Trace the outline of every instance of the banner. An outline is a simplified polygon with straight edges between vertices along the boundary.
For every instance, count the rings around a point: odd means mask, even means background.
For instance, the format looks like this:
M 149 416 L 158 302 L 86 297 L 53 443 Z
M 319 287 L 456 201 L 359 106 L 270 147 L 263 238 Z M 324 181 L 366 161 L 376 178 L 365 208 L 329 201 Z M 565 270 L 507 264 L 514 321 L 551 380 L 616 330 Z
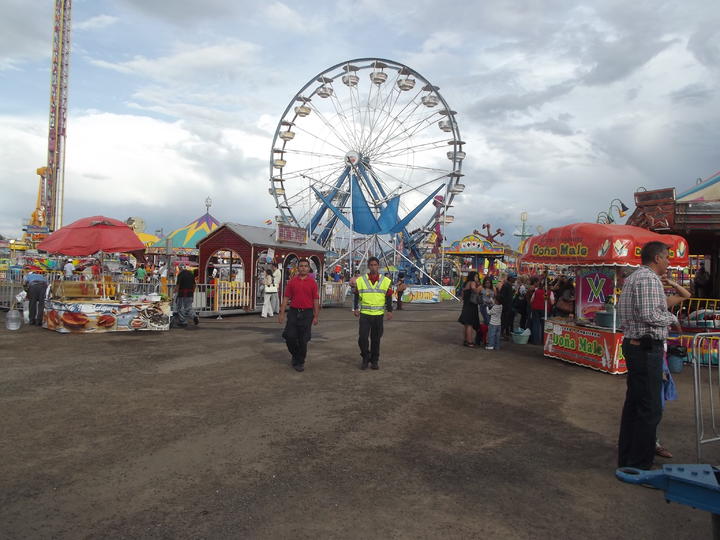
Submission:
M 51 300 L 46 302 L 43 322 L 43 326 L 48 329 L 63 333 L 83 333 L 137 331 L 169 331 L 170 317 L 170 302 L 136 302 L 118 303 L 64 302 Z
M 406 303 L 440 303 L 440 287 L 436 286 L 430 286 L 412 285 L 407 287 L 403 293 L 402 301 Z
M 551 320 L 545 322 L 544 349 L 545 356 L 555 358 L 601 371 L 613 374 L 622 374 L 627 372 L 621 345 L 623 337 L 621 332 L 614 333 L 610 330 L 604 330 L 596 328 L 586 328 Z
M 614 280 L 617 269 L 612 267 L 590 267 L 586 268 L 579 268 L 577 272 L 575 298 L 576 296 L 576 309 L 575 313 L 577 318 L 594 320 L 595 312 L 604 310 L 607 299 L 612 297 Z

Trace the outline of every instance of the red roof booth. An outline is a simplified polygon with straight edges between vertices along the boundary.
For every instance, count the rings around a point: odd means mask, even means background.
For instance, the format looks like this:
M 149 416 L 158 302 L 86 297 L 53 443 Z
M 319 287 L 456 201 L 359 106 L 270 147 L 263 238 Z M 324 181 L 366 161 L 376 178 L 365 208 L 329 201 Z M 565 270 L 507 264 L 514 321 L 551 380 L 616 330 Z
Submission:
M 306 229 L 279 224 L 276 228 L 260 227 L 230 223 L 225 223 L 198 242 L 199 258 L 198 281 L 202 283 L 217 283 L 220 293 L 215 292 L 215 311 L 229 312 L 227 308 L 233 308 L 244 311 L 258 310 L 263 298 L 260 287 L 265 269 L 274 261 L 281 267 L 283 275 L 283 280 L 278 293 L 282 295 L 285 283 L 294 274 L 299 258 L 306 258 L 310 261 L 311 271 L 321 286 L 325 259 L 325 248 L 308 238 Z M 215 278 L 207 274 L 210 268 L 221 269 L 220 275 Z M 228 306 L 228 301 L 234 305 Z
M 551 229 L 546 233 L 530 238 L 525 245 L 520 265 L 548 267 L 572 267 L 575 272 L 575 300 L 574 313 L 547 319 L 544 326 L 544 354 L 548 356 L 613 374 L 625 373 L 627 369 L 620 345 L 622 340 L 622 331 L 618 329 L 614 308 L 624 278 L 623 267 L 636 267 L 641 265 L 641 249 L 647 242 L 658 241 L 669 246 L 670 267 L 681 268 L 688 265 L 688 242 L 681 236 L 660 234 L 638 227 L 611 224 L 577 223 Z

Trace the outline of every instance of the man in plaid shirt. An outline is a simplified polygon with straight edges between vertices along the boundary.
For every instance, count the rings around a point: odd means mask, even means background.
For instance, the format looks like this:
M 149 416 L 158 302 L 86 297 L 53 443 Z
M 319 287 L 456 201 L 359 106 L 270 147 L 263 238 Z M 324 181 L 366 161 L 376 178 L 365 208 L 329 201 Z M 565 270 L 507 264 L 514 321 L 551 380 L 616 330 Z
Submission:
M 628 370 L 626 399 L 623 407 L 618 446 L 618 466 L 651 469 L 655 455 L 656 429 L 662 414 L 661 398 L 664 342 L 668 335 L 668 326 L 679 325 L 677 318 L 668 311 L 666 298 L 660 276 L 665 276 L 669 262 L 668 247 L 661 242 L 650 242 L 643 247 L 641 254 L 642 266 L 626 279 L 618 306 L 618 315 L 624 334 L 622 348 Z

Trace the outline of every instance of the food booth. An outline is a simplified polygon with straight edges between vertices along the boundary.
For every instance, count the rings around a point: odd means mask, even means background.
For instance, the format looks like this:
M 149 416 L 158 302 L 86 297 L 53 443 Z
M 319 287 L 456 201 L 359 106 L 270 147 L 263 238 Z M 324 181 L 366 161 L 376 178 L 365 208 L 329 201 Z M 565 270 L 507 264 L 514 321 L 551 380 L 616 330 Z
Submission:
M 521 261 L 522 266 L 559 266 L 575 273 L 575 301 L 574 312 L 565 317 L 546 317 L 543 342 L 544 355 L 612 374 L 620 374 L 628 372 L 621 348 L 623 334 L 619 328 L 614 308 L 625 277 L 641 264 L 641 249 L 647 242 L 660 241 L 669 246 L 670 266 L 676 268 L 688 266 L 688 245 L 684 238 L 674 235 L 661 235 L 638 227 L 610 224 L 578 223 L 552 229 L 543 234 L 530 238 L 526 244 Z
M 100 279 L 89 281 L 76 281 L 54 280 L 50 288 L 50 297 L 45 303 L 43 327 L 62 333 L 84 333 L 126 331 L 161 331 L 170 329 L 170 303 L 158 294 L 133 294 L 133 284 L 114 282 L 110 276 L 100 275 Z M 95 216 L 79 220 L 54 232 L 38 245 L 38 249 L 49 253 L 71 256 L 86 256 L 96 254 L 102 259 L 104 253 L 131 253 L 141 258 L 145 247 L 131 229 L 121 221 L 101 216 Z

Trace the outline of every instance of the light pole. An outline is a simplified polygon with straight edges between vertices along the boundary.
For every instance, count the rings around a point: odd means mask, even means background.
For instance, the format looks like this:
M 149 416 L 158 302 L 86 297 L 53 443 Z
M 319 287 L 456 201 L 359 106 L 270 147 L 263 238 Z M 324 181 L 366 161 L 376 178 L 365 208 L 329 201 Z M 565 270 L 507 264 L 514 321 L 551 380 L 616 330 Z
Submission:
M 521 227 L 521 231 L 513 233 L 513 236 L 520 238 L 520 242 L 518 247 L 518 251 L 521 251 L 525 241 L 534 234 L 527 232 L 527 228 L 528 212 L 524 211 L 520 213 Z
M 605 211 L 600 211 L 602 212 L 599 212 L 596 218 L 596 223 L 603 224 L 611 224 L 615 221 L 609 213 Z
M 620 199 L 616 198 L 610 201 L 609 206 L 607 211 L 603 211 L 599 213 L 596 218 L 596 223 L 602 223 L 611 224 L 616 222 L 612 215 L 614 210 L 616 210 L 619 217 L 621 218 L 625 217 L 629 209 Z M 616 201 L 619 204 L 615 204 Z

